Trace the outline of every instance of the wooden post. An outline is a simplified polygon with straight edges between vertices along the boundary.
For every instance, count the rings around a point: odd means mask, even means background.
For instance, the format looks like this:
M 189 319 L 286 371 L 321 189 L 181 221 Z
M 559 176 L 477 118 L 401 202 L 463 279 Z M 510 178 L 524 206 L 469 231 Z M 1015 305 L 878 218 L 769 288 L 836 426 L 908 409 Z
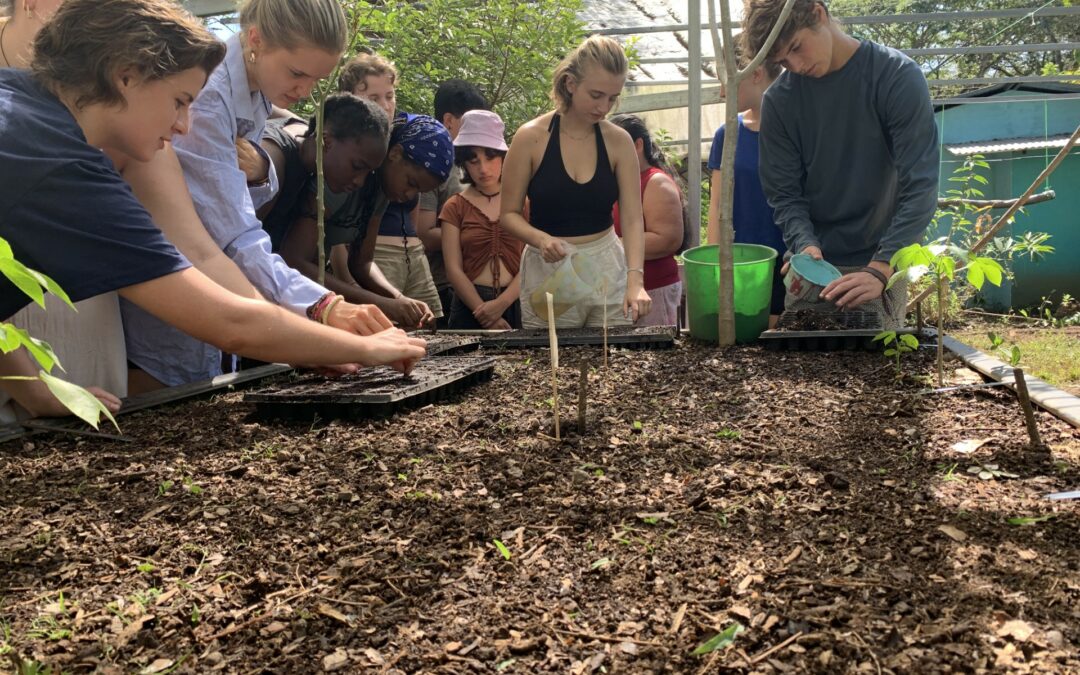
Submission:
M 549 291 L 546 295 L 549 329 L 549 342 L 551 354 L 552 382 L 553 397 L 552 398 L 552 405 L 554 414 L 555 432 L 556 442 L 561 440 L 559 409 L 558 398 L 558 384 L 557 379 L 558 357 L 558 344 L 553 305 L 553 296 Z
M 1019 368 L 1014 368 L 1013 372 L 1015 380 L 1016 389 L 1018 396 L 1025 418 L 1028 433 L 1031 445 L 1036 448 L 1043 447 L 1029 395 L 1023 370 Z
M 577 429 L 579 436 L 583 436 L 586 430 L 587 422 L 587 398 L 588 370 L 586 361 L 582 361 L 580 365 L 578 404 Z
M 916 304 L 916 322 L 917 330 L 921 337 L 924 326 L 923 315 L 923 305 L 921 301 Z
M 937 321 L 936 323 L 937 335 L 936 367 L 937 371 L 938 387 L 944 387 L 944 368 L 943 359 L 944 349 L 943 344 L 944 322 L 944 309 L 946 301 L 947 289 L 947 281 L 945 277 L 941 276 L 936 279 L 937 291 Z
M 607 342 L 608 334 L 608 319 L 607 315 L 608 307 L 607 281 L 606 277 L 602 283 L 602 291 L 604 299 L 603 306 L 603 366 L 605 370 L 608 366 L 608 346 Z

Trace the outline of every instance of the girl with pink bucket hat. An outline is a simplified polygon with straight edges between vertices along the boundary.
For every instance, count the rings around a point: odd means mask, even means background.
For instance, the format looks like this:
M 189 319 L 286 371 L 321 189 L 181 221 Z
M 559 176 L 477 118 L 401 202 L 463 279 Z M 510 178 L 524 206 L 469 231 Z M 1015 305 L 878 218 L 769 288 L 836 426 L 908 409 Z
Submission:
M 524 243 L 508 234 L 499 223 L 502 185 L 502 165 L 508 149 L 504 139 L 505 125 L 497 114 L 484 110 L 471 110 L 463 115 L 459 132 L 454 142 L 456 164 L 463 169 L 463 179 L 466 189 L 448 200 L 439 215 L 441 225 L 443 253 L 447 276 L 455 291 L 449 315 L 449 328 L 454 329 L 507 329 L 521 327 L 520 290 L 520 261 Z

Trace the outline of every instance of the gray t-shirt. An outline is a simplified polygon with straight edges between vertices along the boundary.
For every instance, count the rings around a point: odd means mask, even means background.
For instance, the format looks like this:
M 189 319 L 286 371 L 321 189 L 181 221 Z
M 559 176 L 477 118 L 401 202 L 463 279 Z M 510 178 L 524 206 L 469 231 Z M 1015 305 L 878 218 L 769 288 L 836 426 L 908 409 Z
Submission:
M 445 203 L 454 195 L 464 191 L 460 181 L 460 171 L 456 166 L 451 169 L 450 176 L 434 191 L 421 193 L 419 199 L 419 209 L 435 213 L 436 221 Z M 445 266 L 441 251 L 426 252 L 433 279 L 437 287 L 449 286 L 449 282 L 446 276 Z
M 864 40 L 850 60 L 839 70 L 817 79 L 784 72 L 764 94 L 760 139 L 760 179 L 790 252 L 798 253 L 811 244 L 820 247 L 826 260 L 841 266 L 863 266 L 874 260 L 888 261 L 897 250 L 920 240 L 935 212 L 939 173 L 938 135 L 925 78 L 916 63 L 898 51 Z
M 346 193 L 333 193 L 328 186 L 324 189 L 325 247 L 328 253 L 331 246 L 339 244 L 350 244 L 363 240 L 367 231 L 367 226 L 373 217 L 383 215 L 390 201 L 382 191 L 380 177 L 377 172 L 370 175 L 362 188 Z M 316 188 L 312 184 L 311 191 Z

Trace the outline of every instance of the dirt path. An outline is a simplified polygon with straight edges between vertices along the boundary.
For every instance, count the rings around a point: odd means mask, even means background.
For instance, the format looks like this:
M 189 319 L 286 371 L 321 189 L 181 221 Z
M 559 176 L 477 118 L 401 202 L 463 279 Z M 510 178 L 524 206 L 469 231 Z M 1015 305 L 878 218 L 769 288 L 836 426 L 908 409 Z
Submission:
M 1080 488 L 1080 434 L 1040 413 L 1043 436 L 1054 447 L 1054 464 L 1023 452 L 1023 421 L 1014 399 L 998 389 L 935 397 L 913 395 L 923 384 L 895 385 L 889 364 L 877 354 L 768 353 L 752 347 L 726 353 L 686 344 L 670 352 L 613 352 L 610 371 L 591 373 L 589 429 L 557 445 L 551 439 L 550 385 L 546 351 L 505 354 L 493 380 L 454 400 L 383 421 L 315 427 L 256 423 L 239 393 L 134 415 L 122 424 L 131 445 L 41 437 L 0 448 L 0 651 L 37 658 L 66 672 L 319 672 L 756 672 L 1080 672 L 1080 502 L 1046 502 L 1044 493 Z M 573 420 L 579 359 L 599 366 L 598 350 L 573 348 L 562 353 L 562 420 Z M 696 657 L 690 651 L 736 620 L 745 626 L 730 649 Z M 981 480 L 966 471 L 978 463 L 1018 476 Z M 986 440 L 971 456 L 949 449 L 961 440 Z M 929 373 L 930 355 L 919 355 L 907 370 Z M 1010 518 L 1044 518 L 1029 524 L 1009 525 Z

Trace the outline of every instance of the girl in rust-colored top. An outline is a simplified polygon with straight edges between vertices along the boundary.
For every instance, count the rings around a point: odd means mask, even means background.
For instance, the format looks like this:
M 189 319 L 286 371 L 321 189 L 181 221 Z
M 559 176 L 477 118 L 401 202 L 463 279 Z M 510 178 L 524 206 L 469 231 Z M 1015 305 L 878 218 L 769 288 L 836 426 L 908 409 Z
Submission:
M 521 328 L 519 264 L 524 243 L 508 234 L 499 223 L 502 164 L 507 151 L 502 120 L 493 111 L 475 110 L 464 113 L 458 135 L 454 141 L 457 164 L 464 169 L 463 182 L 469 187 L 447 201 L 440 214 L 443 253 L 447 276 L 455 292 L 449 315 L 449 328 L 454 329 L 498 329 Z

